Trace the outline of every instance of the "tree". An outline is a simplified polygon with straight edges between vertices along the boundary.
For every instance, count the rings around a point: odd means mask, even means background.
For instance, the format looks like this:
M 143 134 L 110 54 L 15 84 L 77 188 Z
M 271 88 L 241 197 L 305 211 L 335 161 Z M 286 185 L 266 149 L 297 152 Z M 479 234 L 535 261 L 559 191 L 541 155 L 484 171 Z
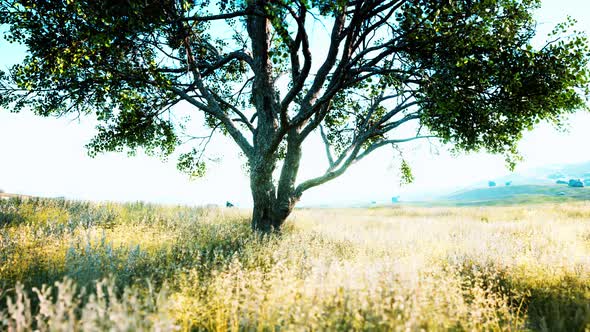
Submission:
M 27 45 L 28 53 L 24 61 L 1 75 L 0 105 L 18 111 L 27 108 L 43 116 L 71 114 L 94 114 L 101 123 L 95 138 L 87 145 L 91 155 L 105 151 L 132 151 L 141 148 L 155 154 L 169 155 L 184 142 L 188 124 L 175 114 L 179 103 L 187 104 L 202 115 L 213 133 L 219 132 L 232 138 L 248 161 L 253 203 L 252 225 L 255 230 L 268 231 L 279 228 L 306 190 L 330 181 L 376 149 L 426 137 L 437 137 L 463 151 L 483 150 L 504 154 L 511 165 L 517 157 L 516 144 L 523 131 L 544 120 L 559 124 L 562 115 L 583 107 L 588 83 L 588 47 L 584 35 L 568 32 L 572 22 L 560 23 L 542 48 L 532 46 L 536 26 L 531 13 L 539 6 L 539 0 L 357 0 L 221 0 L 217 1 L 149 0 L 68 0 L 56 1 L 0 0 L 1 23 L 9 28 L 5 36 L 11 42 Z M 297 176 L 302 153 L 301 144 L 315 132 L 323 138 L 329 166 L 322 176 L 298 182 Z M 203 150 L 211 136 L 192 139 L 193 149 L 180 155 L 178 168 L 198 177 L 205 171 Z M 414 137 L 396 137 L 400 127 L 410 125 L 417 130 Z M 329 35 L 320 46 L 310 32 L 314 26 Z M 406 162 L 402 173 L 411 178 Z M 280 171 L 279 179 L 273 180 L 273 172 Z

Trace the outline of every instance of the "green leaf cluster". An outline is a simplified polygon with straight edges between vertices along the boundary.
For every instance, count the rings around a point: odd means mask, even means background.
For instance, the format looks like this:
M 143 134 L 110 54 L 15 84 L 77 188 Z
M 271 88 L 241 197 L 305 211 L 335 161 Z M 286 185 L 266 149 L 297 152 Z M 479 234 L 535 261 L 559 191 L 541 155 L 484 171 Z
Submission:
M 441 2 L 423 1 L 407 5 L 398 17 L 402 29 L 407 51 L 406 57 L 424 73 L 418 99 L 423 112 L 421 120 L 432 132 L 448 142 L 455 142 L 458 149 L 469 150 L 487 149 L 492 152 L 506 154 L 511 166 L 516 157 L 516 144 L 524 130 L 529 130 L 540 121 L 548 121 L 558 124 L 562 115 L 585 107 L 585 96 L 588 92 L 588 41 L 582 33 L 574 32 L 565 37 L 560 37 L 541 48 L 536 48 L 531 44 L 536 28 L 532 15 L 540 2 L 535 0 L 482 0 L 478 1 L 452 1 L 450 5 L 445 5 Z M 557 26 L 556 34 L 568 31 L 571 21 Z

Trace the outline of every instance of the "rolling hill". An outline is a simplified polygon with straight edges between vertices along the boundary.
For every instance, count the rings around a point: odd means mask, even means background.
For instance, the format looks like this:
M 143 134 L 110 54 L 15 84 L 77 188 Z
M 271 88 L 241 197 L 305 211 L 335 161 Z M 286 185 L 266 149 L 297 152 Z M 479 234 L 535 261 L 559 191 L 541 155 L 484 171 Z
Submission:
M 590 187 L 580 188 L 574 188 L 563 185 L 551 184 L 549 185 L 524 185 L 504 186 L 472 189 L 454 193 L 441 200 L 441 202 L 456 205 L 499 205 L 529 203 L 560 202 L 574 200 L 590 200 Z
M 488 187 L 488 182 L 479 182 L 467 187 L 440 197 L 436 201 L 443 204 L 460 205 L 498 205 L 528 203 L 557 202 L 576 200 L 590 200 L 590 185 L 583 188 L 575 188 L 569 187 L 565 184 L 555 184 L 558 179 L 566 182 L 570 179 L 590 179 L 590 162 L 573 164 L 550 165 L 515 173 L 502 177 L 489 179 L 498 185 L 494 187 Z

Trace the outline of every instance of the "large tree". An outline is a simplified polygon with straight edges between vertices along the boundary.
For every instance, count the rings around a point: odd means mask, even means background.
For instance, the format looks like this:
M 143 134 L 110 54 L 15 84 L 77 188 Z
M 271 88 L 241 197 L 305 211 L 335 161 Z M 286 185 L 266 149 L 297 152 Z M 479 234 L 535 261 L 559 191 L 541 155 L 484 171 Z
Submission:
M 561 116 L 584 106 L 588 77 L 588 47 L 584 35 L 569 31 L 569 22 L 557 26 L 546 43 L 532 44 L 536 28 L 532 12 L 540 5 L 538 0 L 225 0 L 216 1 L 164 0 L 0 0 L 0 21 L 6 28 L 5 39 L 25 45 L 28 52 L 24 61 L 1 75 L 0 105 L 12 110 L 31 109 L 39 115 L 94 114 L 100 123 L 96 137 L 88 144 L 91 153 L 139 149 L 170 155 L 182 143 L 195 145 L 190 152 L 180 154 L 178 168 L 199 176 L 204 170 L 203 150 L 210 137 L 186 141 L 187 119 L 177 115 L 179 103 L 185 103 L 204 116 L 206 126 L 232 138 L 248 161 L 253 203 L 252 228 L 263 231 L 278 230 L 304 192 L 341 175 L 352 165 L 378 148 L 432 135 L 463 150 L 485 150 L 506 155 L 510 162 L 517 156 L 515 146 L 523 131 L 543 120 L 559 123 Z M 297 178 L 304 142 L 313 132 L 323 138 L 329 166 L 323 175 L 301 181 Z M 416 129 L 416 134 L 409 137 L 396 136 L 402 124 Z

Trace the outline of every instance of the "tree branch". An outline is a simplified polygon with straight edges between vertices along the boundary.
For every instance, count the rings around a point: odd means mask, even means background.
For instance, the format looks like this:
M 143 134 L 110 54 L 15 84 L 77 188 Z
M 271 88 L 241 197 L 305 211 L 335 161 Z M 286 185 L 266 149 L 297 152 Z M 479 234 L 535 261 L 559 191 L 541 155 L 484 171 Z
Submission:
M 223 20 L 228 19 L 250 15 L 254 14 L 254 11 L 248 8 L 246 10 L 238 11 L 230 13 L 226 13 L 214 15 L 204 16 L 192 16 L 180 18 L 177 22 L 188 22 L 193 21 L 202 22 L 218 20 Z
M 292 75 L 293 85 L 282 101 L 280 108 L 282 123 L 284 127 L 288 127 L 287 118 L 287 112 L 289 104 L 295 99 L 298 93 L 300 93 L 309 74 L 312 62 L 312 57 L 309 45 L 308 35 L 305 30 L 305 17 L 306 11 L 305 6 L 301 5 L 301 13 L 299 17 L 297 17 L 290 7 L 289 9 L 291 14 L 296 20 L 298 27 L 297 37 L 291 48 Z M 299 44 L 301 44 L 304 61 L 303 69 L 299 72 L 299 63 L 298 54 Z
M 362 144 L 358 144 L 349 155 L 345 162 L 338 168 L 334 170 L 330 169 L 325 173 L 318 177 L 305 181 L 298 185 L 295 191 L 296 195 L 301 196 L 303 192 L 307 190 L 325 183 L 338 177 L 344 173 L 351 165 L 359 161 L 378 148 L 391 144 L 395 144 L 412 141 L 417 139 L 438 138 L 435 136 L 418 136 L 402 139 L 385 140 L 372 145 L 359 154 Z
M 255 129 L 247 118 L 238 108 L 224 100 L 222 97 L 217 94 L 213 92 L 211 92 L 217 100 L 218 102 L 231 109 L 239 118 L 239 122 L 240 122 L 244 123 L 253 134 L 254 134 L 256 130 Z
M 309 189 L 322 184 L 336 178 L 344 173 L 355 160 L 356 156 L 361 148 L 360 144 L 355 147 L 346 160 L 338 169 L 334 170 L 330 169 L 325 173 L 321 176 L 305 181 L 298 185 L 295 191 L 295 195 L 301 196 L 303 192 Z
M 304 97 L 302 103 L 303 110 L 293 119 L 292 126 L 297 126 L 308 118 L 312 112 L 311 109 L 311 105 L 316 98 L 325 81 L 336 62 L 339 51 L 339 47 L 342 40 L 342 32 L 345 22 L 345 14 L 343 9 L 335 18 L 335 21 L 332 29 L 331 38 L 328 54 L 324 62 L 318 70 L 315 78 L 309 90 Z
M 195 62 L 188 37 L 184 41 L 186 49 L 188 62 L 194 77 L 194 82 L 200 92 L 207 101 L 208 105 L 204 107 L 209 108 L 209 113 L 221 121 L 225 128 L 245 154 L 249 159 L 253 154 L 253 147 L 234 124 L 230 118 L 223 111 L 215 97 L 204 84 L 202 78 L 201 74 Z M 194 104 L 191 100 L 196 101 L 185 93 L 177 88 L 173 88 L 173 91 L 183 98 L 190 97 L 186 100 L 196 106 L 203 103 Z
M 422 139 L 435 138 L 439 138 L 439 137 L 431 135 L 425 135 L 423 136 L 416 136 L 408 138 L 400 139 L 396 139 L 384 140 L 373 144 L 366 149 L 360 154 L 356 157 L 356 161 L 359 161 L 375 150 L 381 147 L 392 144 L 396 144 L 403 143 L 415 140 Z
M 198 63 L 207 69 L 201 74 L 204 77 L 208 76 L 216 70 L 222 67 L 226 64 L 233 60 L 240 60 L 246 62 L 252 69 L 254 65 L 254 61 L 251 56 L 242 50 L 238 50 L 240 51 L 235 51 L 228 54 L 223 57 L 219 58 L 216 62 L 209 64 Z
M 329 164 L 330 168 L 334 166 L 334 162 L 331 151 L 330 150 L 330 145 L 328 140 L 324 132 L 323 127 L 324 126 L 320 125 L 320 133 L 325 146 L 325 150 L 326 154 Z

